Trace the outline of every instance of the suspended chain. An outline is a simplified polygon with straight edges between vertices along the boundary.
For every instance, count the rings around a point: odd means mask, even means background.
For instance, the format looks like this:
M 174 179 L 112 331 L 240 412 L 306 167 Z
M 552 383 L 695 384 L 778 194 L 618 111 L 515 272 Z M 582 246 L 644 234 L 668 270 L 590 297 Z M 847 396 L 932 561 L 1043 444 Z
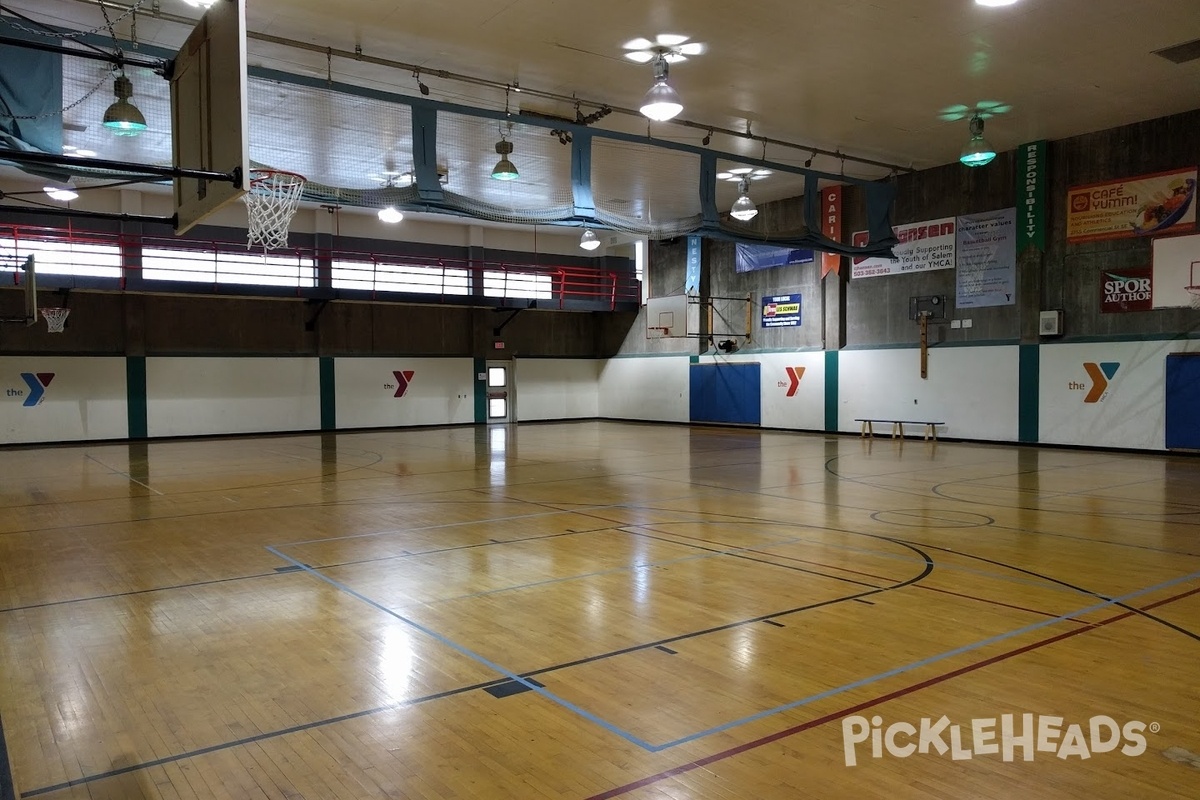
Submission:
M 11 18 L 5 18 L 6 22 L 13 27 L 25 33 L 56 39 L 76 39 L 107 31 L 115 39 L 114 27 L 130 16 L 136 14 L 149 0 L 136 0 L 121 14 L 114 19 L 109 19 L 104 0 L 97 0 L 105 19 L 104 23 L 90 30 L 85 31 L 53 32 L 42 30 L 24 25 Z M 0 10 L 4 10 L 2 4 L 0 4 Z

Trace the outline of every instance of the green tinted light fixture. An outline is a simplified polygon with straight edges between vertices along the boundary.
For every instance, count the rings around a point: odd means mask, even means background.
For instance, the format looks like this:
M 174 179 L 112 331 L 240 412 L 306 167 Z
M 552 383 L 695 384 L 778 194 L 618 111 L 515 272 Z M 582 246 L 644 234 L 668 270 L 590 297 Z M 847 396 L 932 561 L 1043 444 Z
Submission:
M 129 100 L 133 93 L 132 82 L 123 74 L 119 74 L 115 80 L 114 87 L 114 94 L 117 99 L 106 111 L 103 118 L 103 126 L 119 136 L 135 136 L 148 128 L 147 124 L 143 115 Z
M 495 144 L 495 151 L 501 157 L 490 174 L 493 179 L 504 181 L 512 181 L 519 178 L 519 173 L 515 165 L 508 157 L 513 151 L 513 144 L 502 137 L 500 141 Z
M 986 140 L 983 136 L 984 126 L 984 120 L 977 113 L 970 118 L 970 128 L 971 138 L 963 149 L 959 161 L 967 167 L 982 167 L 992 162 L 996 156 L 996 151 Z

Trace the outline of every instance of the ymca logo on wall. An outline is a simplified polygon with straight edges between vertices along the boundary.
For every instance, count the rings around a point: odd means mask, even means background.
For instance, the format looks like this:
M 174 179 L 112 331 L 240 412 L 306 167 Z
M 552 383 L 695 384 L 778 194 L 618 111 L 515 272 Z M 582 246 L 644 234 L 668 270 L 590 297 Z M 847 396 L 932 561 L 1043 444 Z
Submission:
M 804 374 L 806 367 L 785 367 L 788 381 L 778 381 L 778 388 L 786 388 L 786 396 L 790 398 L 795 396 L 799 386 L 800 381 Z
M 398 398 L 404 397 L 408 390 L 414 375 L 414 370 L 393 371 L 395 383 L 385 383 L 384 388 L 388 390 L 394 390 L 393 397 Z
M 1087 391 L 1083 403 L 1092 404 L 1100 402 L 1105 399 L 1110 385 L 1121 365 L 1117 362 L 1085 362 L 1083 366 L 1090 380 L 1090 385 L 1080 381 L 1072 380 L 1068 382 L 1068 389 L 1074 391 Z
M 33 407 L 41 404 L 45 398 L 45 391 L 55 377 L 55 373 L 21 373 L 20 376 L 27 386 L 27 390 L 16 388 L 8 388 L 5 392 L 6 396 L 12 398 L 23 398 L 23 407 Z

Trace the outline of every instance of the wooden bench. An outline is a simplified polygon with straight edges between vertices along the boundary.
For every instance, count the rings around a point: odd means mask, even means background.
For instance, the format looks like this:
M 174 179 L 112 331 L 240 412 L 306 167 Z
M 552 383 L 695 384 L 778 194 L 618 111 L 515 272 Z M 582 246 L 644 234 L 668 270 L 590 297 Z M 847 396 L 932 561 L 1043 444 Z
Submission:
M 937 441 L 936 426 L 944 425 L 944 422 L 885 419 L 854 419 L 861 423 L 861 437 L 874 437 L 873 423 L 892 424 L 892 438 L 904 438 L 903 425 L 923 425 L 925 432 L 924 439 Z

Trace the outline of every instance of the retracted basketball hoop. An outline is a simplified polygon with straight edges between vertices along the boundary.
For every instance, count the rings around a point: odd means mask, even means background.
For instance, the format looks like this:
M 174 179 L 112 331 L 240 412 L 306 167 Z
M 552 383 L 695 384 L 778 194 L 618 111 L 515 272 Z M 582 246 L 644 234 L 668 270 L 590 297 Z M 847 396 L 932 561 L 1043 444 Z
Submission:
M 52 307 L 45 307 L 40 309 L 40 313 L 46 321 L 49 333 L 60 333 L 64 332 L 65 323 L 70 312 L 70 308 Z
M 266 250 L 286 247 L 290 222 L 296 212 L 306 181 L 304 177 L 296 173 L 281 170 L 263 169 L 251 169 L 247 193 L 243 197 L 248 210 L 248 248 L 260 243 Z

